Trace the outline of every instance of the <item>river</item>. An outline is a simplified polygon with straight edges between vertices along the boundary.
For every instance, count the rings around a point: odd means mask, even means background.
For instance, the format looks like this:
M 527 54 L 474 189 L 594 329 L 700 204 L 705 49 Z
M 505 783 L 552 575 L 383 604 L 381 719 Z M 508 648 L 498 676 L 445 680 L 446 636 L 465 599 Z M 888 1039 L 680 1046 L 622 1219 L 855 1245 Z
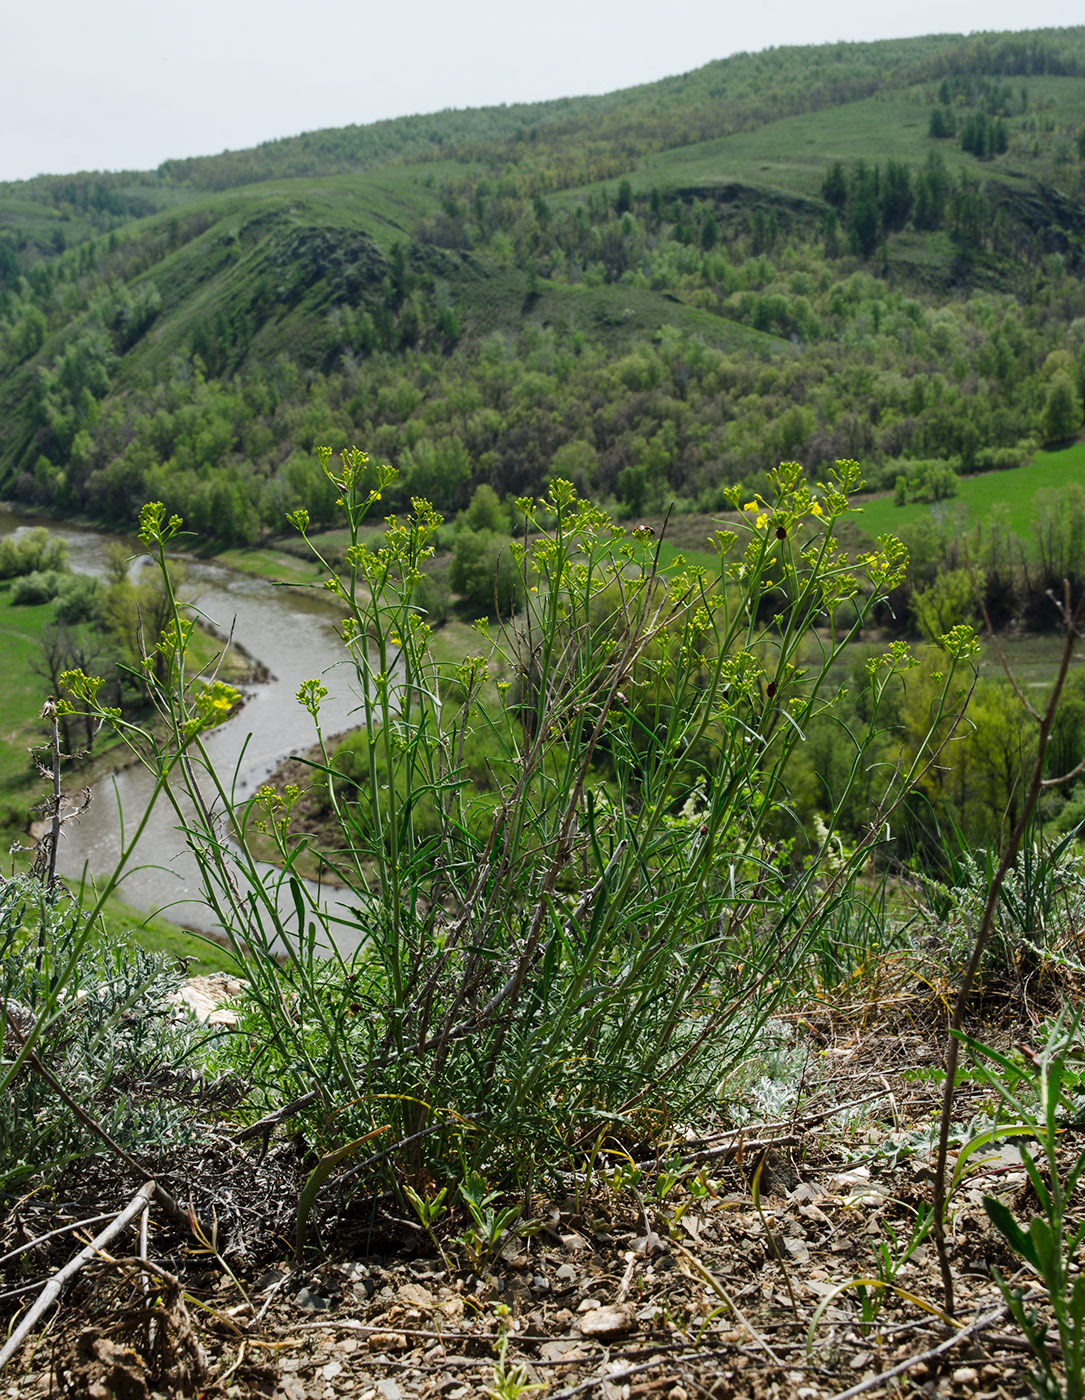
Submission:
M 245 688 L 245 705 L 231 720 L 203 736 L 209 758 L 226 789 L 242 800 L 251 795 L 284 759 L 315 742 L 312 720 L 294 699 L 301 681 L 319 676 L 330 692 L 321 707 L 321 724 L 326 736 L 356 725 L 359 699 L 354 668 L 343 663 L 344 654 L 325 595 L 314 590 L 277 586 L 226 567 L 185 557 L 186 599 L 225 636 L 230 633 L 246 652 L 265 666 L 271 678 Z M 160 912 L 176 923 L 221 937 L 223 930 L 201 897 L 201 876 L 169 803 L 160 798 L 123 877 L 120 894 L 128 903 L 146 912 Z M 97 783 L 91 808 L 82 820 L 66 824 L 57 866 L 69 883 L 87 875 L 101 879 L 113 870 L 120 855 L 122 824 L 129 831 L 151 797 L 154 779 L 141 765 L 132 765 Z M 70 562 L 75 571 L 104 575 L 106 547 L 118 537 L 64 522 L 54 522 L 0 512 L 0 536 L 43 523 L 68 544 Z M 309 896 L 336 922 L 335 944 L 347 955 L 364 940 L 354 917 L 336 897 L 335 890 L 308 885 Z M 296 926 L 297 914 L 287 891 L 278 904 L 285 924 Z M 276 878 L 274 867 L 260 869 L 266 886 Z M 121 541 L 138 555 L 141 546 L 128 538 Z

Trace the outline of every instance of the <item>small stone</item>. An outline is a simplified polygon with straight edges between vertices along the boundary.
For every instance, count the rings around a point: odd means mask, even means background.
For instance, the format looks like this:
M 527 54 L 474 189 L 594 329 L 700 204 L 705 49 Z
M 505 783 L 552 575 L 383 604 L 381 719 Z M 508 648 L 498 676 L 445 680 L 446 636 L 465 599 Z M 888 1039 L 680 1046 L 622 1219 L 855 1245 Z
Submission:
M 559 1361 L 579 1358 L 583 1353 L 578 1340 L 574 1339 L 556 1339 L 541 1344 L 539 1354 L 541 1359 L 545 1361 Z
M 402 1391 L 394 1379 L 386 1378 L 378 1382 L 377 1389 L 383 1400 L 401 1400 Z
M 374 1352 L 407 1350 L 408 1344 L 408 1338 L 402 1333 L 392 1332 L 376 1332 L 369 1335 L 368 1340 L 369 1349 Z
M 176 992 L 168 999 L 167 1004 L 189 1012 L 198 1020 L 227 1029 L 234 1030 L 238 1025 L 238 1014 L 224 1003 L 244 995 L 249 983 L 237 979 L 224 972 L 218 972 L 205 976 L 195 976 L 187 978 Z
M 956 1384 L 967 1385 L 975 1385 L 978 1380 L 978 1373 L 974 1367 L 967 1366 L 963 1366 L 955 1369 L 952 1374 L 952 1379 Z
M 434 1300 L 433 1295 L 429 1290 L 420 1284 L 414 1283 L 405 1283 L 398 1289 L 398 1301 L 404 1305 L 422 1308 L 427 1308 L 431 1306 Z
M 585 1313 L 597 1309 L 601 1307 L 599 1300 L 589 1297 L 585 1297 L 580 1303 L 577 1309 L 578 1313 Z
M 322 1368 L 321 1373 L 324 1379 L 328 1381 L 332 1380 L 342 1372 L 344 1368 L 339 1361 L 331 1361 Z
M 575 1281 L 578 1276 L 578 1272 L 575 1267 L 567 1263 L 561 1265 L 556 1272 L 556 1277 L 563 1281 L 571 1282 Z
M 582 1315 L 578 1325 L 582 1336 L 603 1337 L 617 1335 L 630 1331 L 635 1325 L 635 1316 L 632 1308 L 627 1305 L 611 1305 L 598 1307 Z
M 307 1287 L 302 1287 L 296 1296 L 294 1302 L 297 1307 L 306 1311 L 328 1310 L 331 1305 L 330 1301 L 314 1292 Z

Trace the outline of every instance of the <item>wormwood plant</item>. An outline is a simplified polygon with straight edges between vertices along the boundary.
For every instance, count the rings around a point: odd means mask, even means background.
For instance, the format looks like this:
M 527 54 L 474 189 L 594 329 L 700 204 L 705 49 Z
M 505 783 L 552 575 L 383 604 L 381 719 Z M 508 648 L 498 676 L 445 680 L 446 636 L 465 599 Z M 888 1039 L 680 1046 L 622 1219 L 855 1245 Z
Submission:
M 119 713 L 97 703 L 101 682 L 74 671 L 66 677 L 72 699 L 46 702 L 41 717 L 51 721 L 50 765 L 37 765 L 53 789 L 42 807 L 52 826 L 40 848 L 31 875 L 0 879 L 0 1188 L 102 1151 L 103 1137 L 122 1152 L 144 1146 L 186 1143 L 198 1135 L 192 1110 L 213 1108 L 223 1097 L 216 1086 L 189 1068 L 205 1054 L 207 1037 L 167 1013 L 165 1005 L 181 979 L 162 957 L 107 944 L 100 916 L 176 764 L 184 757 L 186 736 L 179 732 L 165 749 L 146 736 L 145 760 L 153 765 L 154 781 L 149 805 L 122 834 L 121 863 L 90 898 L 75 902 L 56 877 L 56 851 L 63 823 L 87 810 L 89 791 L 77 805 L 62 794 L 59 717 L 79 706 L 85 713 L 115 724 L 127 734 L 143 734 L 122 724 Z M 191 726 L 216 722 L 224 692 L 212 684 L 190 697 L 182 674 L 179 692 Z M 143 663 L 150 671 L 156 657 L 174 656 L 171 643 L 160 638 Z M 186 638 L 193 624 L 180 618 L 174 603 L 174 624 Z
M 1053 841 L 1045 837 L 1034 812 L 1025 829 L 1016 866 L 1008 868 L 998 888 L 991 933 L 980 966 L 980 976 L 1031 978 L 1074 958 L 1072 942 L 1068 943 L 1066 930 L 1079 928 L 1085 918 L 1085 870 L 1078 848 L 1078 828 Z M 943 851 L 948 871 L 942 880 L 921 873 L 920 889 L 928 917 L 939 924 L 956 961 L 961 962 L 970 948 L 971 931 L 979 925 L 998 865 L 998 852 L 986 848 L 972 849 L 961 831 L 953 829 L 946 836 Z
M 115 1142 L 129 1150 L 192 1142 L 201 1136 L 193 1111 L 212 1109 L 222 1093 L 193 1071 L 206 1047 L 207 1034 L 165 1007 L 181 975 L 159 955 L 99 943 L 86 949 L 86 915 L 66 896 L 55 897 L 32 875 L 0 880 L 0 1018 L 4 1030 L 0 1072 L 0 1191 L 28 1177 L 56 1172 L 75 1160 L 103 1151 L 101 1143 L 25 1059 L 22 1041 L 37 1032 L 37 1053 Z
M 88 949 L 110 896 L 115 891 L 161 794 L 177 802 L 169 781 L 196 732 L 226 718 L 240 696 L 215 680 L 192 687 L 184 669 L 185 649 L 194 624 L 183 616 L 171 588 L 172 622 L 142 656 L 142 668 L 153 681 L 162 663 L 169 696 L 157 680 L 152 692 L 162 714 L 174 723 L 165 746 L 148 731 L 125 723 L 116 709 L 103 706 L 98 698 L 103 680 L 73 670 L 61 678 L 69 697 L 45 703 L 41 717 L 51 719 L 50 767 L 38 766 L 52 782 L 52 791 L 42 808 L 52 824 L 34 867 L 44 883 L 0 879 L 0 1029 L 4 1034 L 4 1057 L 0 1062 L 0 1098 L 15 1125 L 4 1141 L 14 1154 L 0 1162 L 0 1173 L 13 1180 L 28 1170 L 27 1163 L 48 1161 L 48 1132 L 34 1136 L 30 1123 L 52 1124 L 51 1116 L 26 1107 L 32 1100 L 25 1092 L 11 1096 L 8 1091 L 25 1073 L 39 1045 L 69 1013 L 89 965 Z M 80 806 L 66 806 L 61 788 L 61 755 L 58 718 L 75 712 L 115 726 L 152 771 L 153 785 L 147 807 L 121 832 L 121 856 L 114 871 L 78 906 L 72 905 L 55 878 L 56 851 L 62 824 L 87 808 L 88 793 Z M 111 986 L 124 982 L 132 1006 L 155 981 L 155 969 L 139 969 L 121 959 L 89 975 L 104 977 L 106 985 L 97 987 L 97 1004 L 112 997 Z M 141 515 L 141 537 L 146 544 L 156 541 L 164 567 L 164 542 L 181 527 L 177 516 L 167 521 L 161 505 L 145 507 Z M 104 1062 L 98 1041 L 89 1041 L 80 1067 L 100 1089 L 107 1075 L 94 1077 Z M 26 952 L 26 910 L 35 924 L 33 955 Z M 72 1144 L 81 1136 L 62 1115 L 61 1135 L 70 1134 Z M 62 1163 L 80 1154 L 73 1148 L 56 1159 Z
M 206 757 L 201 731 L 232 703 L 222 687 L 191 693 L 184 679 L 185 621 L 179 614 L 157 644 L 170 656 L 166 682 L 146 677 L 174 740 L 165 750 L 128 731 L 147 762 L 176 768 L 191 790 L 178 818 L 204 872 L 205 895 L 245 964 L 256 1007 L 235 1045 L 268 1108 L 304 1114 L 313 1148 L 327 1154 L 389 1126 L 350 1172 L 413 1185 L 428 1200 L 442 1179 L 528 1186 L 536 1172 L 578 1161 L 603 1132 L 629 1144 L 665 1136 L 673 1122 L 709 1105 L 827 929 L 837 928 L 893 810 L 951 731 L 955 671 L 972 653 L 970 633 L 958 628 L 946 638 L 947 664 L 922 751 L 885 778 L 883 806 L 831 877 L 787 855 L 799 832 L 787 804 L 787 766 L 811 719 L 834 710 L 833 666 L 872 608 L 902 577 L 906 551 L 892 537 L 851 561 L 840 551 L 835 530 L 860 482 L 857 463 L 840 462 L 826 484 L 812 488 L 794 463 L 772 474 L 772 500 L 733 498 L 736 522 L 715 536 L 719 571 L 661 565 L 650 531 L 627 532 L 560 480 L 543 500 L 522 499 L 523 539 L 513 552 L 527 600 L 520 614 L 480 633 L 480 652 L 447 671 L 434 661 L 419 591 L 441 517 L 420 499 L 405 518 L 391 517 L 379 545 L 363 543 L 360 527 L 396 474 L 353 448 L 336 459 L 326 448 L 320 462 L 336 489 L 351 541 L 338 571 L 311 544 L 340 613 L 345 665 L 299 689 L 321 747 L 312 782 L 325 785 L 342 836 L 337 850 L 321 852 L 347 890 L 334 904 L 298 877 L 288 815 L 296 793 L 265 789 L 241 809 Z M 336 771 L 319 718 L 328 686 L 350 683 L 368 739 L 349 777 Z M 853 753 L 852 781 L 863 772 L 884 695 L 912 665 L 907 648 L 897 643 L 869 666 L 869 736 L 841 734 Z M 179 524 L 146 507 L 141 536 L 167 577 L 164 544 Z M 494 792 L 483 803 L 465 768 L 465 747 L 487 746 Z M 257 822 L 279 845 L 280 869 L 268 876 L 249 852 L 246 836 Z M 364 938 L 360 952 L 346 958 L 335 943 L 347 924 Z M 93 704 L 93 683 L 73 676 L 72 693 Z M 291 520 L 308 541 L 308 514 L 297 510 Z M 225 815 L 232 813 L 240 839 L 227 841 Z
M 1038 1396 L 1079 1400 L 1085 1395 L 1085 1276 L 1079 1271 L 1085 1227 L 1070 1204 L 1085 1169 L 1085 1152 L 1069 1152 L 1066 1164 L 1060 1162 L 1059 1141 L 1067 1125 L 1081 1122 L 1084 1053 L 1080 1014 L 1049 1026 L 1042 1049 L 1013 1060 L 972 1040 L 966 1042 L 979 1057 L 975 1068 L 1016 1118 L 1019 1133 L 1033 1133 L 1039 1151 L 1022 1146 L 1021 1157 L 1039 1208 L 1023 1229 L 1005 1202 L 989 1195 L 982 1199 L 991 1222 L 1035 1274 L 1047 1292 L 1061 1354 L 1062 1376 L 1057 1373 L 1047 1349 L 1047 1325 L 1026 1305 L 1022 1288 L 1011 1286 L 996 1268 L 993 1273 L 1008 1307 L 1024 1333 L 1038 1365 L 1031 1379 Z

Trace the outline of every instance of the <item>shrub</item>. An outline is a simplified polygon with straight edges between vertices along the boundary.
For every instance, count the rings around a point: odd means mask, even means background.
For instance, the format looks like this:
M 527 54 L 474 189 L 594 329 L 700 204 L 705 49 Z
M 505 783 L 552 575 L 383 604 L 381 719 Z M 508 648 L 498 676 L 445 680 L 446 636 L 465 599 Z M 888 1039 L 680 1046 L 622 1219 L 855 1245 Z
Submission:
M 960 459 L 939 459 L 902 463 L 907 466 L 907 475 L 895 477 L 895 504 L 904 505 L 909 499 L 929 503 L 951 498 L 957 494 L 959 488 L 958 473 L 960 469 Z
M 982 571 L 955 569 L 939 573 L 928 587 L 913 593 L 912 605 L 918 627 L 928 641 L 934 643 L 961 623 L 975 624 L 980 606 L 978 600 L 984 593 L 985 581 Z
M 52 536 L 48 530 L 42 527 L 37 527 L 28 531 L 0 540 L 0 579 L 12 578 L 35 572 L 60 572 L 67 568 L 67 545 L 63 540 Z
M 667 1138 L 672 1125 L 711 1102 L 808 961 L 821 956 L 893 811 L 921 777 L 930 746 L 921 739 L 890 781 L 863 837 L 843 852 L 829 823 L 820 840 L 837 858 L 827 877 L 815 857 L 796 870 L 788 860 L 786 767 L 811 722 L 836 710 L 831 671 L 873 605 L 900 581 L 907 556 L 894 539 L 848 562 L 834 539 L 860 475 L 856 463 L 839 463 L 827 485 L 813 490 L 793 463 L 772 474 L 772 499 L 745 502 L 736 529 L 718 534 L 719 573 L 675 565 L 661 571 L 650 530 L 627 532 L 559 480 L 543 501 L 519 500 L 531 544 L 508 546 L 525 605 L 481 654 L 444 669 L 434 663 L 414 590 L 442 519 L 422 500 L 373 547 L 360 539 L 363 516 L 395 478 L 355 450 L 321 460 L 346 506 L 347 571 L 325 581 L 339 602 L 364 732 L 330 756 L 319 724 L 324 682 L 305 681 L 297 696 L 316 724 L 323 778 L 343 837 L 337 851 L 323 854 L 346 889 L 333 906 L 297 878 L 289 818 L 297 790 L 264 789 L 238 809 L 203 748 L 201 731 L 230 710 L 230 696 L 187 691 L 184 637 L 175 625 L 160 642 L 172 658 L 163 681 L 144 668 L 157 706 L 170 717 L 175 746 L 161 748 L 151 732 L 120 726 L 131 744 L 162 778 L 172 770 L 201 784 L 195 813 L 182 818 L 204 873 L 205 897 L 244 962 L 256 1009 L 231 1048 L 271 1106 L 299 1095 L 312 1147 L 322 1154 L 381 1131 L 373 1152 L 350 1169 L 372 1184 L 483 1173 L 494 1183 L 520 1186 L 577 1162 L 608 1137 L 630 1147 Z M 912 661 L 899 642 L 868 664 L 871 733 L 886 693 Z M 948 643 L 942 697 L 928 712 L 927 740 L 941 741 L 955 672 L 972 647 L 962 628 Z M 165 574 L 165 546 L 181 522 L 145 506 L 141 534 Z M 247 834 L 257 826 L 278 841 L 283 867 L 276 878 L 248 854 Z M 473 795 L 480 738 L 498 753 L 485 803 Z M 211 814 L 210 802 L 236 810 L 237 856 Z M 841 799 L 864 769 L 867 741 L 858 735 Z M 336 952 L 336 933 L 347 923 L 360 951 L 348 958 Z M 96 714 L 93 682 L 73 677 L 75 695 Z M 758 622 L 763 594 L 779 592 L 779 608 Z M 451 678 L 462 701 L 438 703 Z
M 102 614 L 107 590 L 100 580 L 85 574 L 62 575 L 56 592 L 56 604 L 54 612 L 57 621 L 70 625 L 98 621 Z
M 55 571 L 34 571 L 14 578 L 10 590 L 10 597 L 13 604 L 27 606 L 39 605 L 51 601 L 58 596 L 62 583 L 62 575 Z
M 439 573 L 426 572 L 420 575 L 415 585 L 412 600 L 415 606 L 431 627 L 437 627 L 446 622 L 449 616 L 451 600 L 447 572 L 443 571 Z
M 509 617 L 522 603 L 524 594 L 523 581 L 510 550 L 511 540 L 487 530 L 476 531 L 466 527 L 457 533 L 449 576 L 451 587 L 462 596 L 477 616 L 496 611 L 500 617 Z
M 38 1048 L 52 1072 L 79 1101 L 89 1107 L 114 1140 L 129 1150 L 202 1140 L 202 1129 L 193 1119 L 193 1109 L 209 1086 L 186 1065 L 208 1034 L 190 1022 L 164 1014 L 164 1003 L 181 981 L 174 960 L 121 946 L 88 946 L 86 916 L 67 898 L 51 896 L 35 878 L 0 879 L 0 1009 L 13 1011 L 25 1034 L 37 1021 L 42 1027 Z M 41 1077 L 18 1063 L 19 1043 L 8 1033 L 0 1073 L 0 1188 L 107 1149 Z

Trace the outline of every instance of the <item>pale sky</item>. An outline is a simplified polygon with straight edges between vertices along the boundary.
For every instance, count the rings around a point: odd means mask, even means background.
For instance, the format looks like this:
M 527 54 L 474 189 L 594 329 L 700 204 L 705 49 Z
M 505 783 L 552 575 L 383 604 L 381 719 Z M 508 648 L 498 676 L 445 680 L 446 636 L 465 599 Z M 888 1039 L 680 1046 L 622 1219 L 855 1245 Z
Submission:
M 221 152 L 300 132 L 415 113 L 605 92 L 682 72 L 736 52 L 778 45 L 902 37 L 919 34 L 1074 25 L 1084 18 L 1080 0 L 888 0 L 878 6 L 867 0 L 769 0 L 741 5 L 702 0 L 551 0 L 532 6 L 487 0 L 230 0 L 12 0 L 4 16 L 4 76 L 0 88 L 0 180 L 92 169 L 151 169 L 167 158 Z

